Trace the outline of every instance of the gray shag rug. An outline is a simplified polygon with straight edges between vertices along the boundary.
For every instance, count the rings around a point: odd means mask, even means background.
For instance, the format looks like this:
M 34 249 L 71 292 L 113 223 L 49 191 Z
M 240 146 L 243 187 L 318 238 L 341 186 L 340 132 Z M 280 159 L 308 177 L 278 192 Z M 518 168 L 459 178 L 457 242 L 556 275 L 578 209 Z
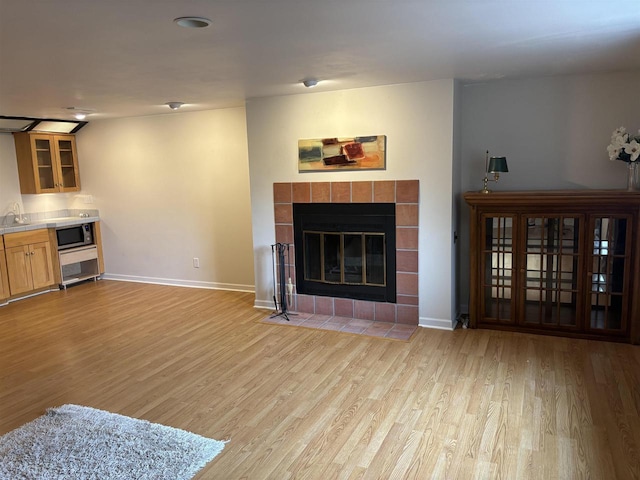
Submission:
M 46 414 L 0 437 L 0 480 L 36 479 L 41 480 L 63 479 L 67 480 L 84 479 L 106 480 L 115 479 L 175 480 L 190 479 L 203 467 L 223 450 L 225 442 L 210 439 L 182 430 L 74 404 L 47 410 Z

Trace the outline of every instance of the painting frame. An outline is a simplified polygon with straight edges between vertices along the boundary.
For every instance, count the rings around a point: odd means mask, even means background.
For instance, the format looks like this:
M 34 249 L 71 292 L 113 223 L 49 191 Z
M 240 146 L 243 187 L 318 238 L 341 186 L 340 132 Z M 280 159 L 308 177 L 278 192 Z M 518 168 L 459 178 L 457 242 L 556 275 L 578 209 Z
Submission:
M 330 137 L 314 139 L 298 139 L 298 173 L 370 170 L 386 170 L 386 157 L 387 139 L 386 135 L 370 135 L 366 136 L 340 137 Z

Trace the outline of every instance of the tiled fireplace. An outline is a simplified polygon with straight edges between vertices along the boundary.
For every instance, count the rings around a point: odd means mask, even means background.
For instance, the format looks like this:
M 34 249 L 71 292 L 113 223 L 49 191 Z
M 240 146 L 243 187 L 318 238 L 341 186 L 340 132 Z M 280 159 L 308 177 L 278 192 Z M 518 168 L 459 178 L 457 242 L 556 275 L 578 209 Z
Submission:
M 314 314 L 413 325 L 418 325 L 418 218 L 419 184 L 418 180 L 400 180 L 396 181 L 324 182 L 274 183 L 274 204 L 276 243 L 294 244 L 293 204 L 325 203 L 340 204 L 369 204 L 383 203 L 395 205 L 395 302 L 385 301 L 372 301 L 326 296 L 299 294 L 295 288 L 290 310 Z M 295 286 L 295 253 L 289 257 L 291 262 L 287 270 L 292 272 L 292 280 Z

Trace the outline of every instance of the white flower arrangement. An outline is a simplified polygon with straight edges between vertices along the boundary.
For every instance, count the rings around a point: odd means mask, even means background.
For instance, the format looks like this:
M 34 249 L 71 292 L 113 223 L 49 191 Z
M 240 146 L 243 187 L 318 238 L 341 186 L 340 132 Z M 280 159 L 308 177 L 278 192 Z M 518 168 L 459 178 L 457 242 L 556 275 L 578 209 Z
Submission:
M 621 160 L 628 163 L 637 161 L 640 156 L 640 129 L 637 135 L 628 134 L 625 127 L 618 127 L 612 134 L 611 139 L 611 143 L 607 148 L 610 160 Z

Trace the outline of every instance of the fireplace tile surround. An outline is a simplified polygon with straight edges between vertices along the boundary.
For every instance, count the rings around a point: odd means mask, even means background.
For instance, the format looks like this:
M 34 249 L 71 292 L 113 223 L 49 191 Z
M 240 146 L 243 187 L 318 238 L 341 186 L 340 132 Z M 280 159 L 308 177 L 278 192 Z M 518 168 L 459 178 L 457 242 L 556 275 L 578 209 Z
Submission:
M 294 296 L 290 309 L 294 311 L 314 314 L 411 325 L 418 325 L 418 230 L 419 180 L 387 180 L 381 181 L 327 182 L 307 182 L 273 183 L 276 243 L 293 244 L 293 203 L 394 203 L 396 207 L 396 284 L 397 290 L 396 303 L 375 302 L 332 297 L 297 294 L 294 287 Z M 295 286 L 295 253 L 292 248 L 290 262 L 292 280 Z

